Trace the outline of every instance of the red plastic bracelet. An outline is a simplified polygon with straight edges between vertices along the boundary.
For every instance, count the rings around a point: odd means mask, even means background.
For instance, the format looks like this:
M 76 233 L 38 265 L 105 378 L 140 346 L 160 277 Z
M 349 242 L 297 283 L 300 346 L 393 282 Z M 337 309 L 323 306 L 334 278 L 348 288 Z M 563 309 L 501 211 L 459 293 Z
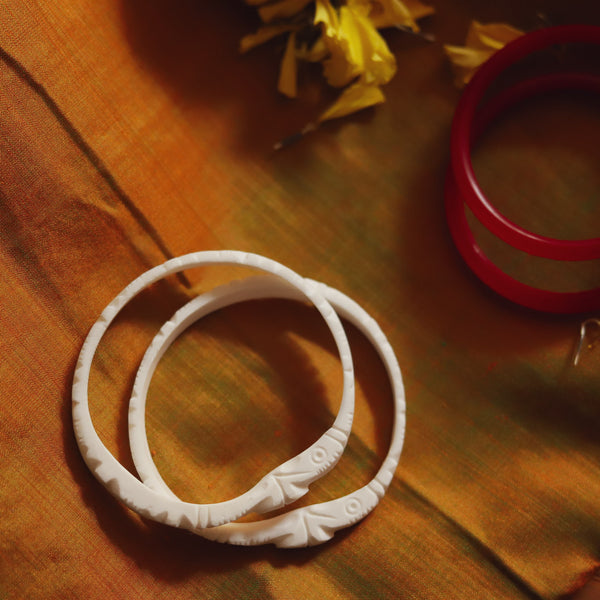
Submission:
M 511 42 L 491 57 L 475 74 L 459 101 L 452 124 L 451 145 L 452 169 L 460 195 L 483 225 L 501 239 L 516 248 L 537 256 L 560 260 L 587 260 L 600 258 L 600 238 L 581 240 L 559 240 L 535 234 L 522 228 L 501 214 L 485 197 L 476 180 L 470 156 L 473 120 L 478 106 L 491 83 L 507 68 L 527 55 L 555 44 L 572 43 L 585 43 L 600 44 L 600 27 L 584 25 L 569 25 L 543 29 L 529 33 Z
M 576 313 L 597 310 L 600 306 L 600 288 L 577 292 L 556 292 L 535 288 L 518 281 L 505 273 L 488 259 L 477 244 L 467 222 L 462 195 L 459 191 L 453 170 L 450 168 L 447 175 L 445 191 L 447 217 L 452 237 L 464 260 L 480 279 L 495 291 L 511 301 L 536 310 L 557 313 Z M 504 91 L 488 102 L 476 116 L 471 134 L 474 142 L 484 130 L 488 124 L 513 105 L 532 96 L 539 95 L 550 91 L 566 89 L 577 89 L 591 91 L 600 94 L 600 77 L 585 74 L 564 73 L 542 76 L 521 82 Z

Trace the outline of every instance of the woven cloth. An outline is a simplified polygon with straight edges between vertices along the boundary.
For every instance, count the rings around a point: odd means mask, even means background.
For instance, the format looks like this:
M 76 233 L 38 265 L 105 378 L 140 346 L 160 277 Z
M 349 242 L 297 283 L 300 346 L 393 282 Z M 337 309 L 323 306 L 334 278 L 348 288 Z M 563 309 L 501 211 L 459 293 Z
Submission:
M 570 366 L 580 318 L 555 318 L 520 310 L 487 291 L 462 264 L 447 233 L 443 209 L 443 179 L 448 160 L 449 129 L 458 94 L 440 45 L 390 31 L 387 39 L 398 60 L 398 74 L 385 90 L 388 102 L 372 111 L 325 126 L 277 154 L 271 145 L 304 127 L 329 101 L 309 69 L 300 99 L 291 103 L 276 94 L 277 42 L 240 57 L 237 41 L 256 26 L 254 13 L 239 2 L 82 0 L 4 1 L 0 7 L 0 415 L 0 598 L 165 598 L 192 599 L 387 598 L 429 600 L 556 598 L 567 593 L 596 566 L 600 553 L 600 381 L 597 355 L 586 347 L 578 368 Z M 232 248 L 263 254 L 350 294 L 378 320 L 397 353 L 405 379 L 408 409 L 405 451 L 387 496 L 371 516 L 323 546 L 292 551 L 224 546 L 139 518 L 108 494 L 90 474 L 77 449 L 69 416 L 73 367 L 85 335 L 105 305 L 133 278 L 169 257 L 200 250 Z M 312 307 L 273 299 L 230 308 L 204 319 L 183 335 L 160 362 L 148 399 L 148 434 L 155 459 L 167 483 L 185 500 L 211 503 L 243 492 L 268 470 L 312 443 L 331 423 L 341 395 L 341 370 L 329 332 Z M 541 233 L 572 237 L 597 235 L 600 119 L 595 105 L 585 99 L 560 97 L 519 109 L 485 138 L 475 164 L 485 188 L 507 214 Z M 104 444 L 129 468 L 126 403 L 138 362 L 161 323 L 189 298 L 245 271 L 212 267 L 170 278 L 139 296 L 110 329 L 93 366 L 90 389 L 91 413 Z M 357 374 L 357 408 L 353 435 L 339 467 L 311 488 L 303 503 L 332 499 L 365 484 L 375 473 L 390 441 L 391 392 L 382 366 L 366 339 L 349 327 Z M 442 42 L 461 43 L 470 19 L 505 21 L 526 29 L 534 3 L 479 3 L 439 2 L 429 28 Z M 596 264 L 579 267 L 552 264 L 515 253 L 478 233 L 495 260 L 524 280 L 568 286 L 598 284 Z M 559 19 L 600 23 L 593 1 L 572 16 L 561 2 L 546 2 Z

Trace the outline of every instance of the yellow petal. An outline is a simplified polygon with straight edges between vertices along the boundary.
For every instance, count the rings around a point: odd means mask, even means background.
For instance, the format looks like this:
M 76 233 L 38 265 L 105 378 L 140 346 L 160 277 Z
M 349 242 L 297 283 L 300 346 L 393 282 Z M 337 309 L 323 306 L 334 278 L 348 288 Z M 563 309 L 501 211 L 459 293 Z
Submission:
M 289 97 L 297 97 L 297 62 L 295 50 L 296 38 L 296 33 L 294 32 L 289 35 L 284 55 L 282 60 L 278 83 L 278 90 L 285 95 Z
M 321 115 L 318 120 L 320 122 L 336 118 L 342 117 L 368 107 L 383 103 L 385 99 L 383 93 L 379 87 L 375 85 L 369 85 L 360 81 L 345 89 L 341 94 L 337 101 L 323 113 Z
M 339 10 L 339 18 L 336 29 L 326 27 L 323 34 L 324 43 L 328 50 L 330 55 L 323 63 L 325 77 L 329 84 L 335 87 L 342 87 L 348 84 L 364 71 L 364 64 L 359 27 L 354 14 L 348 7 L 344 6 Z
M 424 4 L 417 0 L 403 0 L 402 5 L 403 3 L 410 13 L 413 19 L 417 20 L 435 13 L 434 7 Z M 395 0 L 395 2 L 399 2 L 399 0 Z
M 457 46 L 445 45 L 444 48 L 446 54 L 450 60 L 455 74 L 455 85 L 460 88 L 465 86 L 470 80 L 475 72 L 493 53 L 493 51 Z
M 330 85 L 337 87 L 345 86 L 359 76 L 367 83 L 380 84 L 387 83 L 395 73 L 395 60 L 385 41 L 378 32 L 366 14 L 355 6 L 342 6 L 339 11 L 338 27 L 334 30 L 325 29 L 323 35 L 324 44 L 328 48 L 330 55 L 323 63 L 324 67 L 324 75 Z
M 389 82 L 395 73 L 396 69 L 396 63 L 395 58 L 388 48 L 387 44 L 381 35 L 367 16 L 360 14 L 355 14 L 356 25 L 360 36 L 361 42 L 363 73 L 363 78 L 367 83 L 384 84 Z
M 370 0 L 371 9 L 369 15 L 369 17 L 377 29 L 392 27 L 408 27 L 414 31 L 420 31 L 416 21 L 435 12 L 433 7 L 423 4 L 418 0 Z
M 451 60 L 454 66 L 465 69 L 473 70 L 477 68 L 494 53 L 493 51 L 480 49 L 446 45 L 444 48 L 446 53 Z
M 315 14 L 313 22 L 316 25 L 322 24 L 323 28 L 323 32 L 326 37 L 336 37 L 339 26 L 339 20 L 337 11 L 331 4 L 329 0 L 316 0 L 315 5 Z
M 260 18 L 265 22 L 270 22 L 277 19 L 287 18 L 293 16 L 305 8 L 313 0 L 280 0 L 273 3 L 262 5 L 258 10 Z
M 328 53 L 327 47 L 325 45 L 322 38 L 320 38 L 309 47 L 305 44 L 296 49 L 296 55 L 299 60 L 303 60 L 309 62 L 321 62 L 327 57 Z
M 469 47 L 494 50 L 495 51 L 499 50 L 509 42 L 523 35 L 523 31 L 517 29 L 507 24 L 499 23 L 482 24 L 474 20 L 471 24 L 467 37 L 466 44 Z
M 272 39 L 278 36 L 293 30 L 294 26 L 287 24 L 282 24 L 278 25 L 269 25 L 259 28 L 254 34 L 250 34 L 243 37 L 240 42 L 240 51 L 243 53 Z
M 509 42 L 523 35 L 522 31 L 502 23 L 482 24 L 474 20 L 470 26 L 465 46 L 444 45 L 444 50 L 451 62 L 455 75 L 455 84 L 459 87 L 466 85 L 480 65 L 484 63 L 487 59 Z

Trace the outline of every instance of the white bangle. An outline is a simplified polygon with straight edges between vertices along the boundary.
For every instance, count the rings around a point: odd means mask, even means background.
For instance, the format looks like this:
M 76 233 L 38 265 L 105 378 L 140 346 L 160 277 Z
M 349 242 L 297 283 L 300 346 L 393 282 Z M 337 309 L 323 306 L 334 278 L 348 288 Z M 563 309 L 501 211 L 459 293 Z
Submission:
M 82 347 L 74 375 L 72 412 L 75 435 L 84 460 L 96 478 L 114 495 L 130 508 L 147 518 L 173 526 L 195 531 L 201 528 L 214 527 L 235 520 L 251 511 L 264 512 L 278 508 L 304 495 L 310 483 L 333 468 L 343 452 L 351 430 L 354 407 L 354 371 L 347 339 L 338 316 L 319 290 L 319 286 L 273 260 L 254 254 L 230 250 L 198 252 L 173 259 L 144 273 L 127 286 L 105 309 L 90 331 Z M 343 390 L 339 413 L 332 427 L 307 449 L 264 476 L 252 489 L 238 497 L 224 502 L 209 504 L 188 503 L 156 491 L 145 485 L 122 466 L 102 443 L 92 423 L 88 401 L 88 388 L 91 365 L 100 340 L 119 311 L 139 292 L 165 276 L 187 269 L 208 264 L 229 264 L 246 265 L 276 276 L 297 290 L 299 295 L 311 301 L 322 315 L 331 331 L 338 349 L 343 370 Z M 276 488 L 282 490 L 280 495 L 275 494 Z
M 338 313 L 359 328 L 375 347 L 384 363 L 391 382 L 394 399 L 394 423 L 391 444 L 386 459 L 373 480 L 369 484 L 350 494 L 332 501 L 303 507 L 266 520 L 249 523 L 230 523 L 222 526 L 196 530 L 198 534 L 213 540 L 243 545 L 257 545 L 271 542 L 281 547 L 297 547 L 319 544 L 331 538 L 336 531 L 355 523 L 373 510 L 388 488 L 399 460 L 403 444 L 405 424 L 405 400 L 401 373 L 394 353 L 380 327 L 361 307 L 339 291 L 317 282 L 312 282 Z M 303 300 L 302 293 L 276 279 L 264 276 L 251 278 L 220 287 L 194 299 L 177 311 L 159 332 L 146 352 L 139 369 L 130 403 L 129 423 L 130 447 L 138 473 L 145 484 L 168 497 L 176 497 L 161 477 L 153 461 L 145 431 L 145 401 L 151 378 L 161 357 L 175 339 L 195 321 L 219 308 L 245 300 L 272 297 Z

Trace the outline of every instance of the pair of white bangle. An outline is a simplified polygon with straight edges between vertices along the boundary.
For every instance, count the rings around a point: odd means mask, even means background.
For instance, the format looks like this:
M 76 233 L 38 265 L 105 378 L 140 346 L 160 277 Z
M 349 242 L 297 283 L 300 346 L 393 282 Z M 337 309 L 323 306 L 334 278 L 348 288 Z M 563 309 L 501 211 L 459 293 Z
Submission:
M 321 283 L 304 278 L 273 260 L 254 254 L 236 251 L 206 251 L 186 255 L 169 261 L 148 271 L 133 281 L 108 305 L 90 331 L 80 353 L 73 381 L 73 421 L 76 438 L 84 460 L 97 479 L 114 495 L 130 508 L 149 519 L 188 530 L 212 540 L 243 545 L 274 543 L 280 547 L 298 547 L 318 544 L 329 540 L 336 531 L 354 524 L 373 510 L 388 488 L 398 463 L 403 444 L 405 424 L 405 400 L 401 373 L 393 350 L 376 322 L 356 303 L 340 292 Z M 263 298 L 282 298 L 311 301 L 323 317 L 334 337 L 343 369 L 343 393 L 339 412 L 332 426 L 310 447 L 271 471 L 247 492 L 231 500 L 210 504 L 196 504 L 182 501 L 173 494 L 161 477 L 152 459 L 145 431 L 145 402 L 151 378 L 160 359 L 172 342 L 193 322 L 221 308 L 243 301 Z M 92 423 L 88 400 L 88 388 L 91 365 L 100 340 L 119 311 L 142 290 L 165 276 L 190 268 L 211 264 L 246 265 L 270 274 L 235 281 L 198 296 L 180 309 L 165 323 L 148 348 L 137 373 L 129 410 L 129 434 L 132 456 L 141 481 L 123 467 L 101 442 Z M 354 409 L 354 373 L 351 353 L 339 315 L 351 322 L 369 339 L 379 353 L 390 378 L 394 400 L 394 425 L 389 451 L 377 474 L 367 485 L 341 498 L 292 510 L 272 518 L 254 522 L 234 523 L 237 519 L 250 512 L 265 513 L 287 505 L 305 494 L 310 484 L 333 468 L 343 453 L 351 431 Z

